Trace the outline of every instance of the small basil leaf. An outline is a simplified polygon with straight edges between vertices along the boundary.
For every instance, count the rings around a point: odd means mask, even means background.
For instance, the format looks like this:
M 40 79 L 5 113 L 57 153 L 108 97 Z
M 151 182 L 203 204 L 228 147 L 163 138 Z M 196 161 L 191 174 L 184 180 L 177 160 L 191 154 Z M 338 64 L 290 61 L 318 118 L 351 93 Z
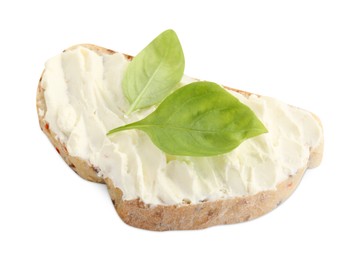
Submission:
M 167 154 L 187 156 L 213 156 L 229 152 L 235 148 L 241 143 L 247 139 L 268 132 L 264 126 L 256 116 L 253 111 L 217 84 L 210 82 L 196 82 L 187 85 L 175 91 L 164 100 L 153 113 L 140 121 L 111 130 L 108 134 L 130 129 L 138 129 L 147 133 L 150 137 L 154 144 Z
M 158 36 L 135 57 L 129 64 L 122 82 L 122 86 L 125 97 L 127 98 L 131 105 L 128 114 L 138 109 L 150 106 L 158 103 L 164 99 L 175 87 L 176 85 L 181 79 L 183 75 L 185 64 L 184 56 L 182 48 L 176 33 L 172 30 L 166 30 Z

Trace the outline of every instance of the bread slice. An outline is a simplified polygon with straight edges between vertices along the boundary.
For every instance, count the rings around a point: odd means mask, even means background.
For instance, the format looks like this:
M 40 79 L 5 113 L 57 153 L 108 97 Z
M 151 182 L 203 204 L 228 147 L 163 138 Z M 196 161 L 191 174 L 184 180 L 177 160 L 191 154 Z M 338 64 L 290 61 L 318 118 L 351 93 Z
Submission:
M 321 161 L 323 153 L 323 138 L 320 144 L 310 149 L 310 157 L 306 167 L 297 170 L 296 174 L 293 175 L 277 185 L 276 190 L 264 191 L 251 196 L 240 197 L 210 201 L 205 201 L 193 204 L 167 205 L 149 205 L 144 203 L 140 199 L 128 200 L 122 200 L 123 193 L 119 188 L 115 187 L 111 179 L 98 176 L 96 166 L 92 165 L 78 157 L 71 156 L 68 152 L 65 144 L 60 142 L 51 130 L 51 126 L 45 121 L 45 115 L 47 110 L 41 76 L 39 83 L 37 93 L 37 107 L 39 122 L 42 130 L 65 161 L 78 175 L 87 180 L 100 183 L 104 183 L 107 185 L 111 199 L 118 214 L 124 222 L 132 226 L 145 229 L 158 231 L 175 230 L 201 229 L 215 225 L 224 224 L 228 224 L 242 222 L 256 218 L 270 211 L 275 208 L 291 195 L 298 185 L 307 168 L 312 168 L 318 166 Z M 101 55 L 115 53 L 114 51 L 90 44 L 82 44 L 81 46 L 85 47 Z M 247 96 L 252 94 L 247 92 L 229 88 L 233 90 Z M 131 60 L 132 56 L 124 55 L 127 59 Z M 70 50 L 79 46 L 77 45 L 66 50 Z M 318 122 L 320 120 L 315 116 Z

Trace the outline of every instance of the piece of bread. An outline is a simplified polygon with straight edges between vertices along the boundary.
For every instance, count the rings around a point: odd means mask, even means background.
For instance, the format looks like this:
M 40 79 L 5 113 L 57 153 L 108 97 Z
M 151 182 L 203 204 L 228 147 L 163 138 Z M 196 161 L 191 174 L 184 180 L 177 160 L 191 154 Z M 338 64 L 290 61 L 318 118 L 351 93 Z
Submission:
M 251 196 L 231 198 L 214 201 L 206 201 L 194 204 L 168 205 L 147 205 L 139 199 L 127 200 L 122 200 L 122 191 L 118 188 L 114 186 L 112 180 L 108 178 L 103 179 L 97 175 L 96 166 L 91 165 L 77 157 L 71 156 L 66 149 L 66 145 L 57 140 L 54 133 L 51 131 L 51 127 L 45 119 L 46 110 L 47 110 L 41 76 L 39 83 L 37 93 L 37 108 L 40 127 L 65 161 L 78 175 L 87 180 L 102 183 L 106 183 L 113 203 L 118 214 L 124 222 L 132 226 L 155 231 L 176 230 L 199 229 L 221 224 L 228 224 L 241 222 L 256 218 L 270 211 L 278 206 L 283 201 L 289 197 L 298 185 L 307 168 L 312 168 L 319 165 L 323 154 L 323 141 L 317 146 L 310 149 L 310 158 L 306 166 L 300 169 L 293 175 L 277 185 L 276 190 L 264 191 Z M 90 49 L 100 54 L 112 54 L 116 52 L 93 45 L 87 44 L 80 45 Z M 251 95 L 251 93 L 234 89 L 231 89 L 247 96 Z M 125 55 L 128 60 L 132 59 L 130 55 Z M 67 50 L 78 47 L 74 46 Z M 315 116 L 318 122 L 320 120 Z

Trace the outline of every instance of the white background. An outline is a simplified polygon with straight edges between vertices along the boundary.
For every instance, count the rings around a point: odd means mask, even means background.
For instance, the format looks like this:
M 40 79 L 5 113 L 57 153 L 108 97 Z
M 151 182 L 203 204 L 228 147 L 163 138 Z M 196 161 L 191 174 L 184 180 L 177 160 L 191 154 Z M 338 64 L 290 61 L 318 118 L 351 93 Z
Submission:
M 287 1 L 154 1 L 74 1 L 0 1 L 0 80 L 1 131 L 0 212 L 0 259 L 141 259 L 230 259 L 350 259 L 357 259 L 358 142 L 357 114 L 358 60 L 358 1 L 319 1 L 315 0 Z M 314 112 L 321 118 L 325 131 L 325 153 L 322 165 L 318 168 L 308 171 L 298 189 L 289 200 L 271 213 L 250 222 L 226 226 L 219 226 L 199 231 L 151 232 L 130 227 L 123 223 L 115 212 L 104 185 L 95 184 L 82 180 L 63 162 L 39 128 L 35 106 L 36 87 L 45 61 L 73 44 L 92 43 L 126 53 L 136 54 L 159 33 L 168 28 L 174 29 L 180 38 L 186 57 L 185 74 L 253 92 L 268 95 Z

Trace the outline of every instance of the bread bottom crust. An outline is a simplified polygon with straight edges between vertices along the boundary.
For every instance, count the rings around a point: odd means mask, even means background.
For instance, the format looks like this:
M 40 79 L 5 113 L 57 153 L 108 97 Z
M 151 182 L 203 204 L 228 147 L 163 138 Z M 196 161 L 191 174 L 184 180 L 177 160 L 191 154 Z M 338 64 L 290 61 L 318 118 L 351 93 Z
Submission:
M 113 185 L 113 182 L 108 178 L 105 179 L 113 204 L 118 214 L 125 223 L 132 226 L 144 229 L 156 231 L 201 229 L 216 225 L 237 223 L 246 221 L 257 218 L 274 209 L 290 196 L 299 184 L 304 174 L 305 169 L 300 169 L 296 174 L 279 184 L 276 190 L 264 191 L 250 196 L 225 199 L 214 201 L 208 201 L 195 204 L 168 205 L 150 205 L 143 203 L 140 199 L 130 200 L 123 200 L 121 190 Z

